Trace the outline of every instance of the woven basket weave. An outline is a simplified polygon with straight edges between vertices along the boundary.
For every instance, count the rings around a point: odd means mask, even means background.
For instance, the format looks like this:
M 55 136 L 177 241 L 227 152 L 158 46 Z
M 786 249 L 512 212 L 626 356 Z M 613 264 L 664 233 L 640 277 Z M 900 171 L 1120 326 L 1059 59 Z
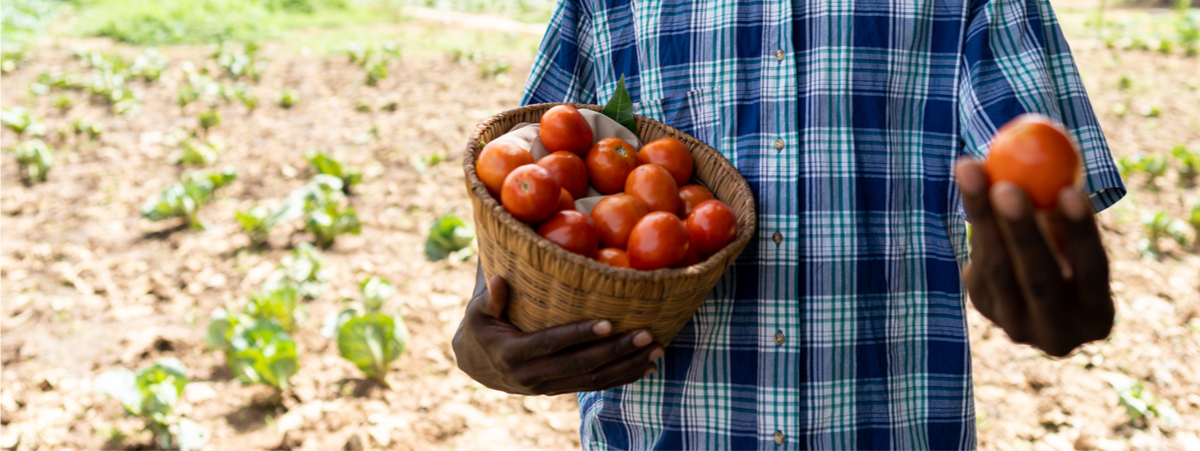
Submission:
M 612 321 L 616 333 L 645 327 L 664 347 L 684 327 L 726 270 L 754 236 L 756 227 L 755 202 L 748 183 L 722 155 L 701 141 L 672 127 L 640 116 L 636 117 L 639 137 L 644 144 L 670 135 L 679 139 L 692 151 L 694 162 L 694 180 L 710 189 L 715 197 L 731 207 L 737 217 L 738 233 L 733 243 L 701 263 L 687 268 L 644 271 L 612 267 L 565 250 L 539 236 L 534 229 L 511 216 L 488 191 L 476 173 L 475 162 L 484 142 L 490 142 L 520 123 L 537 123 L 545 111 L 558 104 L 537 104 L 506 111 L 482 122 L 471 137 L 464 155 L 465 180 L 472 204 L 482 265 L 486 278 L 499 274 L 508 282 L 509 300 L 507 318 L 522 331 L 531 332 L 582 320 L 605 319 Z M 569 104 L 578 109 L 601 110 L 595 105 Z

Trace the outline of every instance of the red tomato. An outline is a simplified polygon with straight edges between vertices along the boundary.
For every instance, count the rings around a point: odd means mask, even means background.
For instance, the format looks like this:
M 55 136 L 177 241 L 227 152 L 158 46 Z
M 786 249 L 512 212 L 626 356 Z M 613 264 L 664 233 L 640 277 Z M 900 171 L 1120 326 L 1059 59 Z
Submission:
M 564 189 L 568 191 L 575 200 L 586 196 L 588 184 L 587 168 L 582 159 L 573 153 L 562 151 L 558 151 L 544 157 L 537 161 L 538 165 L 547 168 Z
M 539 134 L 543 146 L 550 152 L 565 151 L 573 153 L 579 156 L 583 156 L 593 144 L 593 130 L 579 111 L 570 105 L 558 105 L 545 112 L 540 120 Z
M 1037 114 L 1023 114 L 1002 127 L 995 136 L 985 166 L 985 171 L 991 184 L 1003 181 L 1014 183 L 1024 191 L 1037 209 L 1051 209 L 1055 207 L 1062 189 L 1074 185 L 1079 180 L 1081 163 L 1078 149 L 1059 124 L 1051 118 Z
M 737 232 L 737 223 L 732 209 L 719 200 L 709 200 L 699 204 L 689 216 L 687 220 L 687 226 L 690 242 L 700 256 L 709 256 L 715 254 L 735 239 Z
M 605 247 L 611 247 L 625 249 L 630 233 L 639 220 L 649 212 L 644 205 L 634 197 L 624 194 L 619 194 L 606 197 L 598 202 L 591 211 L 591 216 L 597 227 L 600 237 L 601 244 Z
M 575 206 L 574 199 L 568 191 L 565 188 L 560 190 L 561 193 L 559 198 L 557 210 L 559 211 L 570 210 L 576 210 Z
M 546 169 L 534 164 L 527 164 L 512 171 L 505 179 L 501 193 L 501 201 L 506 210 L 519 220 L 531 224 L 536 224 L 545 220 L 555 212 L 561 195 L 561 189 L 558 183 Z
M 605 248 L 599 250 L 597 254 L 596 259 L 602 263 L 615 267 L 624 268 L 631 268 L 627 254 L 624 250 L 615 248 Z
M 673 268 L 685 268 L 702 262 L 703 260 L 696 252 L 694 246 L 689 246 L 687 255 L 685 257 L 681 262 L 671 267 Z M 686 228 L 686 221 L 684 221 L 685 226 Z
M 688 233 L 681 220 L 674 213 L 660 212 L 650 212 L 635 225 L 630 235 L 627 250 L 631 266 L 635 269 L 644 270 L 652 270 L 670 267 L 682 261 L 686 256 L 689 248 Z
M 528 164 L 533 164 L 534 160 L 530 152 L 511 144 L 499 142 L 493 142 L 486 145 L 479 155 L 476 164 L 477 175 L 493 196 L 498 198 L 504 181 L 508 174 L 518 167 Z
M 539 235 L 567 250 L 591 258 L 596 254 L 598 246 L 598 234 L 591 218 L 578 211 L 569 210 L 556 212 L 537 229 Z
M 687 185 L 680 188 L 679 195 L 681 202 L 679 213 L 680 218 L 687 218 L 696 205 L 707 200 L 716 199 L 708 189 L 698 185 Z
M 670 173 L 661 167 L 653 164 L 644 164 L 636 168 L 628 177 L 625 183 L 624 192 L 639 200 L 651 211 L 663 211 L 677 215 L 680 208 L 680 201 L 679 190 Z
M 613 194 L 624 190 L 626 180 L 631 172 L 639 165 L 636 153 L 633 147 L 619 138 L 605 138 L 593 145 L 586 155 L 585 160 L 591 185 L 602 194 Z
M 682 142 L 673 137 L 665 137 L 645 145 L 638 151 L 638 159 L 641 164 L 655 164 L 661 166 L 669 172 L 679 187 L 685 185 L 690 181 L 694 167 L 692 154 Z

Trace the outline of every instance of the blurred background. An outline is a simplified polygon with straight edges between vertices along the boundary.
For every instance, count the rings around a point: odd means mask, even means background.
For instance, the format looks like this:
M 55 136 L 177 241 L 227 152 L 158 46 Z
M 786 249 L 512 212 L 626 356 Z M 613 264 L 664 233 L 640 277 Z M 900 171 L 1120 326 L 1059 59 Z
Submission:
M 575 397 L 518 397 L 485 389 L 456 370 L 450 342 L 473 284 L 475 263 L 470 215 L 459 162 L 463 144 L 479 120 L 515 106 L 554 3 L 550 0 L 172 0 L 4 0 L 3 33 L 0 288 L 1 298 L 0 449 L 570 449 L 580 447 Z M 1058 361 L 1013 343 L 972 309 L 970 316 L 979 439 L 982 449 L 1200 449 L 1200 11 L 1181 1 L 1059 0 L 1053 2 L 1131 194 L 1099 217 L 1112 258 L 1119 318 L 1112 337 Z

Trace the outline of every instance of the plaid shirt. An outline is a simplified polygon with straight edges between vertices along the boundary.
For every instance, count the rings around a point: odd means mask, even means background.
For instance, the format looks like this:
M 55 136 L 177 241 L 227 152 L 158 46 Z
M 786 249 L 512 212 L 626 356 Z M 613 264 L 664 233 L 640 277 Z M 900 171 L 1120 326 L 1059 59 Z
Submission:
M 965 294 L 959 273 L 966 260 L 965 216 L 952 176 L 953 160 L 964 154 L 983 158 L 996 128 L 1022 112 L 1040 112 L 1063 121 L 1083 148 L 1087 189 L 1098 211 L 1114 203 L 1125 191 L 1050 5 L 1040 0 L 779 0 L 560 0 L 527 83 L 524 103 L 571 101 L 598 104 L 609 99 L 623 73 L 637 113 L 675 126 L 711 144 L 739 169 L 755 192 L 758 208 L 758 234 L 665 353 L 655 374 L 622 388 L 579 395 L 584 449 L 761 449 L 974 448 L 976 437 Z

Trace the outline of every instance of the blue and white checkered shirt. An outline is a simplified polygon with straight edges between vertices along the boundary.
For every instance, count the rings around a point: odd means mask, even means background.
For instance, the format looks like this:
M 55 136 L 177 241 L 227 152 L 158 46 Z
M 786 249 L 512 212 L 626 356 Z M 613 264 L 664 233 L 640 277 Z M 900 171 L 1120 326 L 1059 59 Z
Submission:
M 1045 0 L 602 0 L 560 0 L 527 84 L 523 103 L 571 101 L 596 104 L 607 100 L 624 74 L 638 114 L 675 126 L 711 144 L 739 169 L 754 191 L 758 206 L 759 233 L 665 353 L 655 374 L 623 388 L 579 395 L 584 449 L 973 449 L 976 439 L 965 295 L 959 272 L 966 259 L 965 215 L 952 176 L 953 161 L 962 154 L 983 158 L 996 128 L 1022 112 L 1040 112 L 1063 121 L 1083 148 L 1087 188 L 1098 211 L 1118 200 L 1125 192 L 1053 12 Z

